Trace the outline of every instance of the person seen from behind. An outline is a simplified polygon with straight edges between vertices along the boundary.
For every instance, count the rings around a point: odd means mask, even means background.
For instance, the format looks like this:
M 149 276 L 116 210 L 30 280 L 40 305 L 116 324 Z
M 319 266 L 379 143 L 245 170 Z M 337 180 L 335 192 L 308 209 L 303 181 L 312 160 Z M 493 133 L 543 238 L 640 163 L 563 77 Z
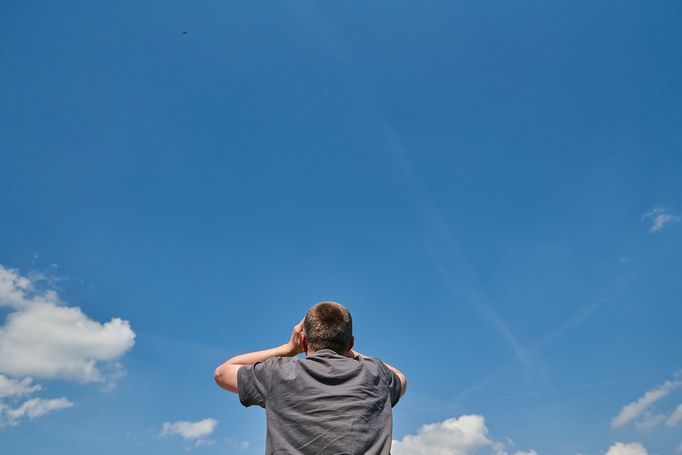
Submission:
M 267 423 L 266 454 L 314 454 L 318 455 L 349 454 L 357 455 L 372 454 L 389 455 L 392 438 L 392 410 L 406 390 L 407 381 L 403 373 L 378 359 L 355 352 L 351 313 L 341 304 L 334 302 L 320 302 L 312 307 L 301 322 L 294 327 L 289 342 L 275 348 L 239 355 L 225 362 L 215 370 L 214 377 L 217 384 L 224 389 L 237 394 L 243 406 L 259 405 L 265 409 Z M 295 357 L 302 353 L 306 354 L 304 358 Z

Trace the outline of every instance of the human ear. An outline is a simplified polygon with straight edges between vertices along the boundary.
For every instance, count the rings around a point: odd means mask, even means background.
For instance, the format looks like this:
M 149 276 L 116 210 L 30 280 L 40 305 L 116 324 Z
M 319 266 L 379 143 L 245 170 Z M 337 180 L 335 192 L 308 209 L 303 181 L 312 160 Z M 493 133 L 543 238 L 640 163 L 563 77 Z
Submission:
M 307 356 L 308 349 L 308 345 L 307 338 L 305 335 L 306 334 L 302 332 L 300 335 L 301 346 L 304 354 Z

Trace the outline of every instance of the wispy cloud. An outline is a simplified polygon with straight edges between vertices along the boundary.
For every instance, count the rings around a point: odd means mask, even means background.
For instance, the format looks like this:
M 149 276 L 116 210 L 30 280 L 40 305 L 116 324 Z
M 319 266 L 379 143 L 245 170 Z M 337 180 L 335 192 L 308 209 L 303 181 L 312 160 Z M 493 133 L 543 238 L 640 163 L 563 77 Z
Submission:
M 55 399 L 32 398 L 26 401 L 17 407 L 13 408 L 3 403 L 0 403 L 0 427 L 7 426 L 16 426 L 22 418 L 27 418 L 31 419 L 45 415 L 56 410 L 72 407 L 74 403 L 64 397 Z
M 674 390 L 682 386 L 682 380 L 676 379 L 671 381 L 667 381 L 661 385 L 650 390 L 637 400 L 624 406 L 618 415 L 614 417 L 611 423 L 611 427 L 615 428 L 619 427 L 643 414 L 647 409 L 657 401 L 666 396 Z
M 64 397 L 54 399 L 32 398 L 19 403 L 23 399 L 41 390 L 42 386 L 38 384 L 33 384 L 32 378 L 25 378 L 18 380 L 0 374 L 0 428 L 10 426 L 17 426 L 23 418 L 31 419 L 42 416 L 57 410 L 72 407 L 73 403 Z
M 497 313 L 477 284 L 476 277 L 454 242 L 448 236 L 439 243 L 438 249 L 429 249 L 430 258 L 435 268 L 439 273 L 446 284 L 461 301 L 473 306 L 485 321 L 496 331 L 498 335 L 505 343 L 523 368 L 528 378 L 532 378 L 532 360 L 530 354 L 518 340 L 505 322 Z M 446 260 L 449 266 L 443 265 Z M 436 256 L 437 250 L 440 257 Z
M 627 443 L 615 442 L 608 450 L 605 455 L 648 455 L 646 448 L 642 444 L 637 442 Z
M 646 411 L 643 416 L 639 420 L 635 422 L 635 426 L 638 431 L 646 432 L 650 432 L 659 424 L 666 420 L 666 416 L 663 414 L 654 414 L 650 412 Z
M 167 422 L 163 424 L 159 436 L 164 437 L 172 435 L 177 435 L 186 440 L 192 441 L 196 446 L 205 445 L 211 445 L 215 442 L 207 438 L 215 429 L 219 421 L 211 418 L 207 418 L 196 422 L 186 421 Z
M 225 438 L 224 442 L 226 442 L 230 447 L 244 450 L 249 448 L 251 447 L 251 443 L 249 441 L 245 440 L 241 440 L 230 438 Z
M 680 217 L 667 212 L 665 209 L 658 207 L 642 215 L 642 219 L 647 221 L 650 223 L 649 232 L 654 233 L 660 231 L 669 225 L 676 222 L 680 221 Z
M 0 327 L 0 372 L 16 377 L 31 376 L 35 377 L 76 379 L 82 382 L 104 381 L 108 379 L 99 363 L 111 365 L 134 345 L 135 335 L 128 322 L 116 317 L 103 324 L 89 318 L 80 308 L 67 306 L 53 289 L 41 289 L 40 277 L 28 277 L 20 275 L 16 270 L 5 268 L 0 264 L 0 305 L 14 310 L 7 316 L 5 324 Z
M 33 384 L 33 379 L 29 377 L 20 380 L 16 380 L 0 374 L 0 399 L 10 397 L 15 398 L 30 395 L 42 389 L 42 386 L 38 384 Z
M 452 418 L 436 423 L 428 424 L 419 428 L 416 435 L 406 435 L 400 440 L 393 440 L 391 452 L 395 455 L 466 455 L 484 447 L 492 449 L 495 455 L 508 455 L 504 443 L 491 440 L 484 416 L 476 415 L 464 415 L 457 418 Z M 538 455 L 534 450 L 524 452 L 517 451 L 514 455 Z
M 682 404 L 679 404 L 677 407 L 670 416 L 666 422 L 667 427 L 673 427 L 677 426 L 681 421 L 682 423 Z

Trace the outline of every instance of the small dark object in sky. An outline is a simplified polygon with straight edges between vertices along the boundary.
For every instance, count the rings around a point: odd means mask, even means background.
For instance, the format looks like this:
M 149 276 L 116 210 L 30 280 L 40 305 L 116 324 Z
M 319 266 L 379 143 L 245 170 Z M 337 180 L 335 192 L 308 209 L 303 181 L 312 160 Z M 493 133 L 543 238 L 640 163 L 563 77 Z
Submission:
M 183 36 L 186 36 L 187 34 L 187 32 L 183 30 L 182 33 Z

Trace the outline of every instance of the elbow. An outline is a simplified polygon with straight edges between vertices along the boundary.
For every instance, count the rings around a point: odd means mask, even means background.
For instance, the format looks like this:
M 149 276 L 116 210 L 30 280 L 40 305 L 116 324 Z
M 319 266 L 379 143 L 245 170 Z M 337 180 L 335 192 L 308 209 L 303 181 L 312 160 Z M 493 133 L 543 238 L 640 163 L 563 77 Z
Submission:
M 219 366 L 214 372 L 214 379 L 217 385 L 221 388 L 231 392 L 238 393 L 237 380 L 238 382 L 237 374 L 239 367 L 225 363 Z
M 218 386 L 221 386 L 222 380 L 222 371 L 220 366 L 216 368 L 214 372 L 214 380 Z

